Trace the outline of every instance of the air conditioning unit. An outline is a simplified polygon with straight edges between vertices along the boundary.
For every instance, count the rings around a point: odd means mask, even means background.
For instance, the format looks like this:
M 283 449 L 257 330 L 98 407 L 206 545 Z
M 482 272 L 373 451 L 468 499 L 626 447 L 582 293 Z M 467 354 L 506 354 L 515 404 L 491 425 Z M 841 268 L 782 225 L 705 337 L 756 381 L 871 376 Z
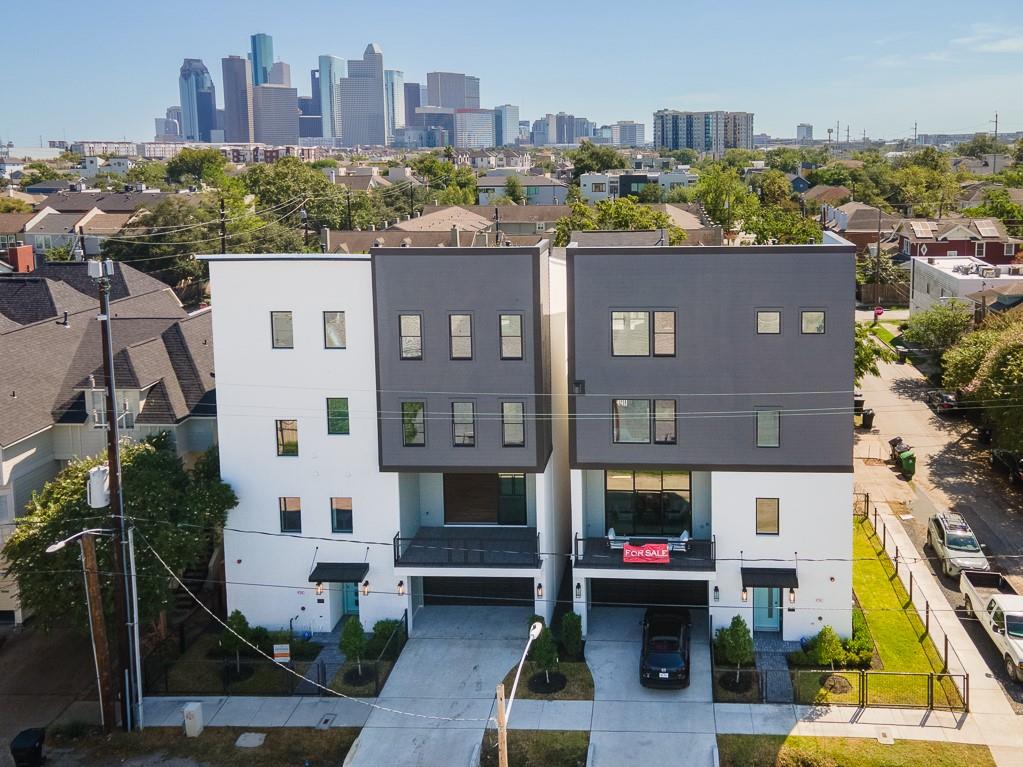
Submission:
M 1023 269 L 1018 266 L 1009 266 L 1008 269 L 1008 274 L 1014 276 L 1018 276 L 1023 274 Z

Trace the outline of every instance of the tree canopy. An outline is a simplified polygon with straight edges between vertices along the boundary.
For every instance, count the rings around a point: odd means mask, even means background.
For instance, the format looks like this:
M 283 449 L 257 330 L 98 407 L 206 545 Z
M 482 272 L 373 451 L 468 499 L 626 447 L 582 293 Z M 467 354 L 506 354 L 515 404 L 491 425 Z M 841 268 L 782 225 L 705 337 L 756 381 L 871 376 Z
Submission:
M 999 219 L 1004 223 L 1009 234 L 1015 237 L 1023 237 L 1023 207 L 1013 201 L 1008 191 L 1003 188 L 992 188 L 984 192 L 982 205 L 962 211 L 964 215 L 975 217 L 995 218 Z
M 610 230 L 614 231 L 623 230 L 636 231 L 666 229 L 669 233 L 669 245 L 681 244 L 686 238 L 686 232 L 673 224 L 667 214 L 641 204 L 630 198 L 618 198 L 598 201 L 592 207 L 580 202 L 571 204 L 571 213 L 557 221 L 554 242 L 556 246 L 568 245 L 572 231 Z
M 895 355 L 887 346 L 874 341 L 867 327 L 861 324 L 857 324 L 855 329 L 854 348 L 854 383 L 859 384 L 867 375 L 876 376 L 880 375 L 879 363 L 883 361 L 889 362 L 894 361 Z
M 735 231 L 737 222 L 743 220 L 751 208 L 756 205 L 756 197 L 750 192 L 737 171 L 719 164 L 713 164 L 702 169 L 695 187 L 695 196 L 703 205 L 709 216 L 728 232 Z
M 613 169 L 625 167 L 625 159 L 622 154 L 610 146 L 593 144 L 592 142 L 583 140 L 578 149 L 568 151 L 566 155 L 573 164 L 573 178 L 577 183 L 582 173 L 598 173 Z
M 217 150 L 212 148 L 200 149 L 185 147 L 177 155 L 167 162 L 166 168 L 168 177 L 170 181 L 183 184 L 194 183 L 206 183 L 214 185 L 221 183 L 227 162 L 226 158 Z
M 22 200 L 15 198 L 0 198 L 0 213 L 20 213 L 32 211 L 32 206 Z
M 992 136 L 986 133 L 978 133 L 968 142 L 959 145 L 957 148 L 958 153 L 962 155 L 977 158 L 982 158 L 986 155 L 1006 153 L 1008 150 L 1008 146 L 995 140 Z
M 743 230 L 755 236 L 755 244 L 797 244 L 818 243 L 822 241 L 822 227 L 816 219 L 803 216 L 798 211 L 786 209 L 776 206 L 760 205 L 749 205 L 742 226 Z
M 954 300 L 938 302 L 926 310 L 915 313 L 909 320 L 909 326 L 904 335 L 906 339 L 921 346 L 938 357 L 958 342 L 961 337 L 967 333 L 973 323 L 973 311 L 965 302 Z

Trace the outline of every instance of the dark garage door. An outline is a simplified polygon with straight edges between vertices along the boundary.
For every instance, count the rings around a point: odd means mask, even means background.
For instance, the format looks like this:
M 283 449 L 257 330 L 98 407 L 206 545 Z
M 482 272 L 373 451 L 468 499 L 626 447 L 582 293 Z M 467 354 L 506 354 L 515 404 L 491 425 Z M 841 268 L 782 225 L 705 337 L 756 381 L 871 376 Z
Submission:
M 704 581 L 639 580 L 625 579 L 590 579 L 591 606 L 635 606 L 660 605 L 706 606 L 708 602 L 708 584 Z
M 424 605 L 464 605 L 533 606 L 533 578 L 479 578 L 457 577 L 423 577 Z

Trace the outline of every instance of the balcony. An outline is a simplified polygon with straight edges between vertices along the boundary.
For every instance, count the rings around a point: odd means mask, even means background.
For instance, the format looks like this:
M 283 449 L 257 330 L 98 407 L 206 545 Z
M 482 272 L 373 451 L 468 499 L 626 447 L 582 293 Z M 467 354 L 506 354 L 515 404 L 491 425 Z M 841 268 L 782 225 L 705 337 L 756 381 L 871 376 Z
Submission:
M 394 553 L 395 567 L 540 568 L 539 535 L 535 527 L 427 527 L 423 526 L 411 537 L 402 537 L 399 532 L 393 539 Z
M 647 543 L 665 543 L 672 539 L 656 536 L 632 536 L 625 540 L 618 538 L 613 542 L 607 537 L 583 538 L 576 535 L 574 542 L 574 566 L 580 568 L 623 569 L 645 571 L 661 571 L 665 570 L 686 571 L 706 571 L 711 572 L 715 570 L 715 538 L 705 539 L 689 539 L 683 542 L 669 543 L 668 550 L 669 561 L 665 563 L 632 562 L 626 563 L 624 559 L 624 544 L 638 546 Z

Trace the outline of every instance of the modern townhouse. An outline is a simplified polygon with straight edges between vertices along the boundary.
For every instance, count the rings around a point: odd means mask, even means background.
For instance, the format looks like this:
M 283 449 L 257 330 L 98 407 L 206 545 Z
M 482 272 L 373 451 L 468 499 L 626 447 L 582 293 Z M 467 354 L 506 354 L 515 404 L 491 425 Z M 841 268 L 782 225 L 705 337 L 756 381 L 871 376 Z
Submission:
M 564 270 L 542 241 L 537 247 L 374 247 L 368 255 L 303 254 L 204 256 L 209 261 L 215 314 L 222 474 L 240 497 L 224 537 L 228 605 L 258 625 L 330 631 L 344 615 L 357 614 L 365 625 L 409 611 L 414 632 L 416 609 L 433 604 L 527 604 L 549 618 L 569 545 L 566 425 L 551 414 L 565 411 L 564 294 Z
M 812 634 L 826 624 L 847 636 L 851 627 L 852 369 L 854 246 L 826 232 L 824 245 L 747 247 L 567 247 L 570 454 L 573 544 L 572 597 L 588 632 L 591 606 L 614 604 L 681 604 L 708 611 L 716 628 L 740 613 L 755 631 L 776 632 L 788 641 Z

